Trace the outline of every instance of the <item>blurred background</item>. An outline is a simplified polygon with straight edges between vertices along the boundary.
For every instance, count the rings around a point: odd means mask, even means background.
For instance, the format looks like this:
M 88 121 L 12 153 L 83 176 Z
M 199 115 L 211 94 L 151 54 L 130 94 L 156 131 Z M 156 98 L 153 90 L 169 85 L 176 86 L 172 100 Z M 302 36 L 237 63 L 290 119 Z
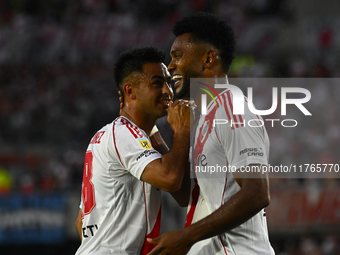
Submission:
M 34 254 L 74 254 L 80 243 L 74 224 L 79 208 L 84 156 L 88 143 L 97 130 L 117 117 L 119 112 L 119 103 L 117 90 L 113 82 L 112 68 L 118 54 L 124 49 L 144 45 L 152 45 L 163 49 L 167 56 L 166 63 L 170 62 L 169 51 L 174 38 L 170 30 L 176 20 L 195 11 L 208 11 L 219 15 L 230 23 L 237 35 L 237 55 L 230 69 L 229 77 L 238 78 L 286 77 L 303 78 L 332 78 L 332 84 L 315 84 L 311 87 L 313 116 L 306 122 L 301 118 L 297 127 L 290 130 L 266 125 L 271 141 L 270 164 L 275 165 L 286 164 L 339 163 L 340 145 L 339 95 L 340 89 L 336 78 L 340 76 L 340 4 L 338 0 L 228 0 L 188 0 L 137 0 L 0 0 L 0 246 L 1 254 Z M 323 254 L 328 255 L 340 254 L 340 182 L 336 173 L 333 178 L 324 179 L 300 178 L 272 179 L 271 184 L 272 201 L 266 211 L 271 242 L 277 254 L 286 255 L 304 254 L 313 255 Z M 164 192 L 162 232 L 183 228 L 185 219 L 185 209 L 179 208 Z M 256 91 L 262 102 L 272 103 L 268 88 L 258 87 Z M 165 132 L 166 141 L 171 144 Z

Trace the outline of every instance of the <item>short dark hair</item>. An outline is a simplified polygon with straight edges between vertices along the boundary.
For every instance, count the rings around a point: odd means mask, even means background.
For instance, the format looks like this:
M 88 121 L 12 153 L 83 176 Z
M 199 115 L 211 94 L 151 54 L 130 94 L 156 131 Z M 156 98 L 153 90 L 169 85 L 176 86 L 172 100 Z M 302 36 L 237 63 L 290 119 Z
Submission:
M 130 75 L 135 72 L 143 72 L 143 65 L 149 63 L 164 63 L 165 54 L 163 51 L 151 46 L 145 46 L 143 47 L 134 48 L 132 49 L 123 51 L 120 55 L 115 65 L 113 70 L 115 83 L 119 90 L 123 93 L 123 85 L 124 79 Z
M 235 34 L 231 26 L 227 24 L 227 22 L 218 16 L 210 13 L 204 12 L 196 12 L 196 13 L 183 17 L 176 22 L 172 30 L 173 34 L 177 37 L 185 33 L 191 33 L 190 39 L 194 42 L 201 42 L 208 43 L 212 45 L 218 50 L 221 57 L 223 68 L 225 72 L 228 72 L 231 63 L 235 56 L 235 52 L 236 44 Z

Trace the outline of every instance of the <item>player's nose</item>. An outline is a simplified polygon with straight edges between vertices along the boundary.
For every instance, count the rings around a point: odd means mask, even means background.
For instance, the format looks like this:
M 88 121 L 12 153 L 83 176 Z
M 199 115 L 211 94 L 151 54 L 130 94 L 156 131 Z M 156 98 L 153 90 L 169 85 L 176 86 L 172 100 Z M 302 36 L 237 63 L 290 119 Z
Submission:
M 175 69 L 176 68 L 175 61 L 172 59 L 168 66 L 168 68 L 167 68 L 170 73 L 172 74 L 172 73 Z

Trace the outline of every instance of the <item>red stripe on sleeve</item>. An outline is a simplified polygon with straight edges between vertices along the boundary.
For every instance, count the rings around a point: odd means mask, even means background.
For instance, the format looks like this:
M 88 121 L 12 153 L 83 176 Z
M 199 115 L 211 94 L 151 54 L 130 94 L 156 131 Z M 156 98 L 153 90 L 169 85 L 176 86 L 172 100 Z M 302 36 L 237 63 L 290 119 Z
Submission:
M 245 126 L 244 121 L 242 117 L 242 115 L 237 115 L 238 119 L 239 119 L 239 123 L 242 123 L 240 124 L 243 128 Z
M 113 122 L 113 140 L 116 152 L 118 156 L 120 162 L 123 167 L 125 168 L 125 167 L 121 160 L 118 150 L 116 145 L 115 134 L 114 130 L 115 126 L 115 122 Z
M 233 106 L 231 98 L 231 94 L 229 90 L 227 93 L 229 106 L 231 111 L 231 115 L 232 114 L 236 129 L 237 127 L 238 129 L 239 125 L 235 114 L 234 116 L 233 114 Z
M 230 115 L 229 110 L 226 103 L 227 99 L 225 94 L 224 97 L 225 97 L 224 101 L 224 105 L 227 116 L 229 123 L 231 123 L 231 119 Z M 231 125 L 231 129 L 234 129 L 234 125 Z
M 126 119 L 122 118 L 120 119 L 121 121 L 128 129 L 135 138 L 139 138 L 138 137 L 136 133 L 133 129 L 133 127 Z
M 137 126 L 133 126 L 134 125 L 130 124 L 133 128 L 138 136 L 140 137 L 138 138 L 142 138 L 144 136 L 140 131 Z

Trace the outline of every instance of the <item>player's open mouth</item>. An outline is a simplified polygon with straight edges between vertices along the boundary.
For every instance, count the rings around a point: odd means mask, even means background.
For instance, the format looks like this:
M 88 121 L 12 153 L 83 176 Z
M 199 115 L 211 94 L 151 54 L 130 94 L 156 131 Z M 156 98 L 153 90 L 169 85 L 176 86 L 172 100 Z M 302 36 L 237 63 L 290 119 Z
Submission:
M 174 86 L 176 89 L 179 85 L 180 87 L 180 81 L 182 80 L 182 76 L 180 75 L 175 75 L 171 78 L 175 81 L 176 81 L 174 85 Z
M 171 100 L 160 100 L 159 102 L 164 105 L 169 106 L 169 104 Z

